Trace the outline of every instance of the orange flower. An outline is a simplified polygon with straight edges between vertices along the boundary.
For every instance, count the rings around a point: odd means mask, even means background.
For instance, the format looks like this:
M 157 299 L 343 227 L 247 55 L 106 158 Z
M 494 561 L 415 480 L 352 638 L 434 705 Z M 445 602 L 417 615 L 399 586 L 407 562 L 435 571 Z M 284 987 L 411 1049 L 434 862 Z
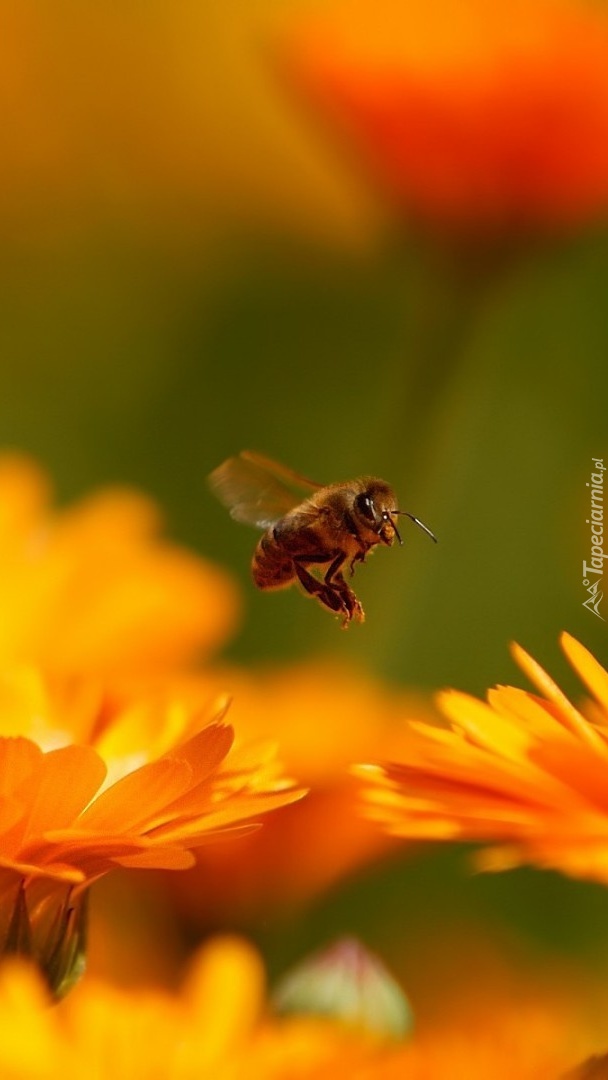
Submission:
M 294 75 L 327 114 L 357 142 L 372 168 L 400 205 L 428 221 L 468 229 L 510 230 L 513 226 L 558 226 L 587 220 L 608 209 L 608 21 L 602 9 L 580 0 L 519 0 L 489 4 L 481 0 L 433 0 L 424 4 L 395 0 L 351 0 L 324 8 L 291 34 L 285 49 Z
M 103 491 L 63 511 L 54 511 L 50 506 L 47 481 L 39 469 L 25 458 L 0 456 L 0 595 L 3 601 L 0 622 L 0 666 L 23 660 L 41 665 L 45 671 L 64 676 L 94 675 L 103 679 L 167 672 L 220 645 L 234 629 L 238 608 L 236 588 L 225 573 L 158 537 L 158 515 L 153 505 L 138 493 L 116 490 Z
M 48 240 L 46 228 L 68 245 L 79 234 L 120 218 L 124 228 L 162 243 L 173 262 L 177 251 L 205 250 L 207 262 L 235 225 L 265 230 L 295 228 L 308 240 L 360 243 L 362 229 L 373 227 L 373 208 L 367 211 L 368 222 L 362 222 L 363 200 L 353 184 L 324 161 L 318 147 L 294 121 L 293 114 L 261 61 L 259 43 L 268 36 L 269 0 L 248 0 L 235 15 L 232 5 L 201 5 L 175 0 L 166 8 L 103 5 L 55 12 L 51 28 L 37 0 L 26 0 L 18 5 L 0 5 L 0 114 L 5 118 L 0 157 L 0 219 L 6 240 L 24 243 L 23 229 L 41 255 Z
M 48 1009 L 45 991 L 33 972 L 13 962 L 0 970 L 0 1008 L 3 1019 L 3 1037 L 0 1041 L 0 1074 L 8 1080 L 76 1080 L 89 1075 L 105 1080 L 118 1076 L 136 1080 L 214 1078 L 229 1080 L 330 1080 L 337 1076 L 353 1080 L 449 1080 L 556 1080 L 590 1049 L 576 1010 L 555 1006 L 550 1000 L 531 1002 L 524 986 L 517 1006 L 496 1002 L 491 1015 L 487 992 L 477 992 L 483 1022 L 460 1031 L 446 1023 L 415 1037 L 410 1043 L 386 1045 L 334 1019 L 297 1016 L 284 1019 L 269 1015 L 263 968 L 259 956 L 244 942 L 227 938 L 213 941 L 196 956 L 188 978 L 177 993 L 148 989 L 124 991 L 101 981 L 87 979 L 55 1009 Z
M 59 726 L 53 739 L 51 717 L 59 712 L 50 692 L 45 700 L 40 680 L 33 685 L 29 673 L 22 681 L 15 675 L 4 697 L 2 715 L 5 733 L 0 738 L 0 938 L 6 950 L 35 956 L 58 992 L 73 978 L 75 963 L 80 969 L 84 930 L 82 906 L 88 885 L 114 867 L 184 869 L 194 864 L 193 848 L 227 834 L 232 835 L 257 816 L 292 801 L 303 793 L 280 773 L 272 745 L 260 743 L 232 751 L 233 731 L 219 717 L 210 722 L 203 712 L 189 712 L 176 701 L 166 708 L 143 700 L 113 716 L 95 709 L 94 700 L 79 700 L 80 731 L 90 731 L 90 738 L 73 744 Z M 17 729 L 45 731 L 47 750 L 23 734 L 14 734 Z M 148 730 L 156 732 L 153 741 L 147 737 Z
M 540 691 L 541 697 L 507 685 L 489 691 L 487 704 L 457 690 L 440 694 L 438 703 L 452 724 L 451 730 L 412 723 L 414 739 L 406 760 L 384 766 L 360 766 L 357 772 L 367 780 L 366 796 L 373 816 L 384 824 L 391 834 L 409 839 L 495 841 L 502 845 L 483 852 L 478 858 L 483 869 L 500 869 L 524 863 L 557 869 L 569 875 L 608 883 L 608 674 L 582 645 L 566 633 L 560 639 L 569 661 L 594 696 L 591 720 L 575 708 L 541 667 L 517 645 L 513 655 Z

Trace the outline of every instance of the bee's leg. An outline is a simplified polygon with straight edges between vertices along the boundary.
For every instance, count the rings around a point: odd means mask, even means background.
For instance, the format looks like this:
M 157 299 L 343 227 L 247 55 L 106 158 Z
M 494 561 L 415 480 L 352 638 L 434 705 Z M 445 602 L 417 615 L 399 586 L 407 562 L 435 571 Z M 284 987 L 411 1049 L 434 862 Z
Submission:
M 361 604 L 356 595 L 344 579 L 341 573 L 335 576 L 332 585 L 341 598 L 347 613 L 345 620 L 345 626 L 353 619 L 360 622 L 365 621 L 365 614 Z
M 325 575 L 324 580 L 326 584 L 330 586 L 334 583 L 333 580 L 335 576 L 343 577 L 338 573 L 346 558 L 346 554 L 340 551 L 332 561 Z
M 340 569 L 346 559 L 345 553 L 340 552 L 331 564 L 324 578 L 325 584 L 334 589 L 340 596 L 347 614 L 344 626 L 353 618 L 363 623 L 365 617 L 361 604 L 353 591 L 344 579 Z M 355 558 L 351 562 L 351 568 Z
M 353 557 L 350 562 L 349 567 L 351 576 L 353 576 L 355 571 L 355 564 L 358 562 L 365 563 L 366 552 L 362 551 L 358 551 Z
M 340 593 L 331 584 L 327 584 L 310 574 L 296 556 L 293 561 L 297 577 L 304 589 L 331 610 L 338 613 L 343 612 L 348 619 L 350 615 Z M 308 563 L 318 561 L 327 562 L 326 555 L 317 559 L 306 556 L 302 560 Z

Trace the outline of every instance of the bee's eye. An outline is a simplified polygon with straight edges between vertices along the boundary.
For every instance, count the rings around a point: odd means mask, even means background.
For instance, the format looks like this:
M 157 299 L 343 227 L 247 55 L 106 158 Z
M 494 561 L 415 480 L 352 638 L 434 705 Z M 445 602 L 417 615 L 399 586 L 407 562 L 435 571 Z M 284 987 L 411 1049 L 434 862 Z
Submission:
M 355 503 L 358 511 L 366 518 L 370 521 L 375 521 L 374 509 L 372 500 L 367 494 L 363 493 L 356 497 Z

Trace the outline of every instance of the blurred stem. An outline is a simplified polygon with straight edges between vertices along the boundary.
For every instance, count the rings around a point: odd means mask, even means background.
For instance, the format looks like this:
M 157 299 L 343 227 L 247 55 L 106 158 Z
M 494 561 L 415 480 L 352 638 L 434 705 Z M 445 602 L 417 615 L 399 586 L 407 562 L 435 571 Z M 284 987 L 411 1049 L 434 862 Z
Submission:
M 514 252 L 481 248 L 473 250 L 431 244 L 428 239 L 409 250 L 410 261 L 404 269 L 403 324 L 403 354 L 395 357 L 380 390 L 375 428 L 382 433 L 383 450 L 394 471 L 389 478 L 399 495 L 403 509 L 413 512 L 437 532 L 438 524 L 430 512 L 438 469 L 437 450 L 446 404 L 457 393 L 465 358 L 475 334 L 475 328 L 518 262 Z M 406 562 L 382 579 L 381 589 L 382 617 L 366 645 L 361 646 L 382 672 L 415 683 L 416 625 L 406 612 L 424 607 L 424 583 L 412 582 L 413 541 L 406 532 Z M 412 586 L 417 590 L 419 603 L 411 604 Z M 436 556 L 441 559 L 441 534 Z M 416 537 L 416 542 L 426 543 L 423 537 Z
M 419 241 L 409 250 L 410 260 L 404 269 L 403 322 L 403 354 L 395 357 L 393 365 L 388 372 L 380 395 L 381 403 L 378 420 L 390 460 L 403 460 L 405 473 L 418 472 L 417 463 L 429 437 L 430 423 L 439 403 L 449 393 L 453 376 L 458 372 L 463 350 L 470 340 L 471 328 L 480 316 L 493 292 L 503 280 L 512 262 L 506 258 L 501 260 L 481 251 L 468 252 L 459 248 Z

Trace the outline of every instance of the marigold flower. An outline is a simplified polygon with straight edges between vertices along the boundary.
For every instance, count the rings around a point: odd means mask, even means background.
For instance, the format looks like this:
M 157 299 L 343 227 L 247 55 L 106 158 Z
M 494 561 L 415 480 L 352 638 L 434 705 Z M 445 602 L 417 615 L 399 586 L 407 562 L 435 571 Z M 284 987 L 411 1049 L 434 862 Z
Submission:
M 102 491 L 63 510 L 52 509 L 46 477 L 33 463 L 23 457 L 0 455 L 0 667 L 19 661 L 41 665 L 45 671 L 62 676 L 133 677 L 170 671 L 219 646 L 234 629 L 238 611 L 237 589 L 226 573 L 159 537 L 157 508 L 141 494 L 119 489 Z
M 48 1008 L 44 989 L 33 971 L 15 962 L 0 968 L 0 1009 L 3 1019 L 3 1037 L 0 1041 L 0 1074 L 8 1080 L 74 1080 L 91 1075 L 100 1080 L 113 1080 L 117 1076 L 140 1080 L 168 1077 L 175 1080 L 209 1077 L 237 1080 L 294 1080 L 301 1077 L 329 1080 L 337 1076 L 353 1080 L 448 1080 L 557 1080 L 577 1059 L 578 1047 L 590 1047 L 576 1010 L 555 1007 L 550 1000 L 531 1003 L 524 990 L 516 1008 L 498 1001 L 488 1022 L 487 992 L 478 992 L 482 1022 L 463 1030 L 441 1023 L 407 1043 L 385 1045 L 334 1019 L 317 1020 L 307 1017 L 276 1018 L 269 1013 L 263 968 L 259 956 L 244 942 L 228 938 L 212 941 L 196 956 L 189 976 L 176 993 L 150 988 L 126 991 L 90 977 L 54 1009 Z
M 114 715 L 99 709 L 96 724 L 94 701 L 80 702 L 80 717 L 89 711 L 89 722 L 79 725 L 90 736 L 75 743 L 58 726 L 53 740 L 49 718 L 58 711 L 50 690 L 45 700 L 40 681 L 32 697 L 31 680 L 14 678 L 4 696 L 0 740 L 0 937 L 6 951 L 34 955 L 59 993 L 80 970 L 84 933 L 84 898 L 89 884 L 115 867 L 181 869 L 194 865 L 193 849 L 227 834 L 233 835 L 266 811 L 289 803 L 303 793 L 281 774 L 272 744 L 260 742 L 232 750 L 233 732 L 220 715 L 210 721 L 209 712 L 189 711 L 177 702 L 165 707 L 141 699 Z M 46 731 L 46 747 L 15 731 Z M 23 719 L 32 706 L 36 709 L 29 725 Z M 154 742 L 146 737 L 147 730 L 156 730 Z M 8 712 L 12 700 L 14 717 Z
M 593 696 L 589 718 L 572 704 L 544 670 L 519 646 L 513 646 L 514 657 L 541 693 L 537 695 L 508 685 L 489 690 L 486 703 L 454 690 L 439 694 L 439 705 L 451 724 L 451 729 L 412 722 L 413 738 L 406 760 L 379 766 L 360 766 L 357 771 L 367 782 L 365 797 L 373 817 L 382 822 L 391 834 L 409 839 L 432 840 L 493 841 L 500 844 L 477 855 L 483 869 L 501 869 L 524 863 L 555 869 L 572 876 L 608 883 L 608 674 L 580 643 L 565 632 L 560 641 L 568 659 Z
M 294 76 L 325 113 L 350 135 L 399 205 L 420 218 L 459 229 L 508 231 L 513 227 L 552 227 L 587 221 L 608 208 L 608 21 L 602 8 L 577 0 L 521 0 L 488 4 L 480 0 L 434 0 L 423 5 L 401 0 L 350 0 L 321 9 L 291 33 L 285 51 Z
M 120 210 L 121 218 L 167 246 L 167 254 L 204 245 L 207 259 L 237 223 L 269 230 L 296 229 L 301 237 L 360 245 L 373 226 L 374 210 L 366 207 L 357 186 L 326 163 L 318 145 L 294 121 L 293 113 L 261 61 L 259 43 L 267 37 L 271 16 L 266 0 L 245 4 L 235 19 L 232 6 L 177 0 L 167 8 L 98 5 L 95 9 L 56 10 L 51 34 L 38 4 L 2 5 L 0 47 L 0 113 L 5 119 L 0 159 L 0 222 L 14 240 L 37 222 L 30 240 L 44 250 L 45 223 L 68 243 L 78 222 L 81 230 L 100 227 Z M 112 79 L 108 80 L 108 59 L 111 55 Z

